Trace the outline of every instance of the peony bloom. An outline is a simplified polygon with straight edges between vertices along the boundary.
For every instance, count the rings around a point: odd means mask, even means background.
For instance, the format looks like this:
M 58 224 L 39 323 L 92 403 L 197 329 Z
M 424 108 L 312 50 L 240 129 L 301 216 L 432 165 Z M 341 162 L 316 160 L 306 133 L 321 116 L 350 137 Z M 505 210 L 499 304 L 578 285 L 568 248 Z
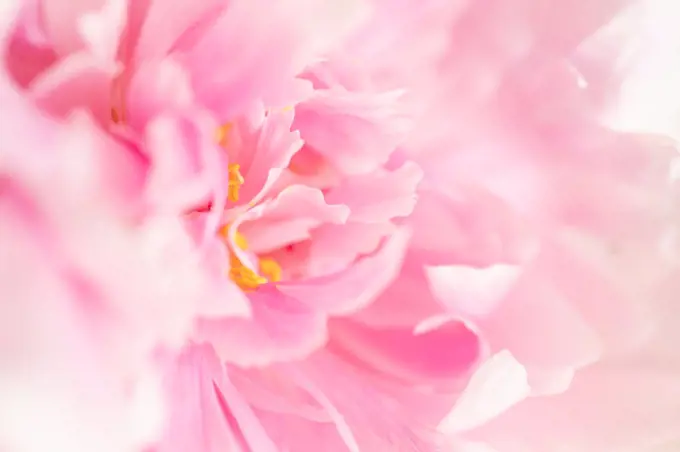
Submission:
M 635 108 L 621 93 L 646 60 L 628 54 L 631 36 L 647 26 L 624 0 L 600 2 L 459 2 L 400 0 L 228 0 L 85 0 L 8 2 L 0 20 L 0 170 L 2 321 L 0 360 L 8 371 L 0 384 L 0 450 L 33 452 L 41 450 L 160 452 L 454 451 L 513 452 L 652 452 L 677 440 L 680 429 L 679 357 L 673 346 L 678 310 L 678 190 L 672 172 L 678 144 L 655 134 L 641 121 L 633 132 L 611 114 Z

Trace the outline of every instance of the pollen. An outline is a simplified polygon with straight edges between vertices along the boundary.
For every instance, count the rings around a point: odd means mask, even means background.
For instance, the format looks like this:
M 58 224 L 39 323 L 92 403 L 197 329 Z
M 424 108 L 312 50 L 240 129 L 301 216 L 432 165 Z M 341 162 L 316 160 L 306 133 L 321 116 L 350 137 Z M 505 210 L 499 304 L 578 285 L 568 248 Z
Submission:
M 256 289 L 261 285 L 267 283 L 267 279 L 259 275 L 249 268 L 242 264 L 238 258 L 232 255 L 231 263 L 231 267 L 229 274 L 230 279 L 244 291 L 252 291 Z
M 268 258 L 263 258 L 259 259 L 259 274 L 245 265 L 243 263 L 232 249 L 229 257 L 230 263 L 229 278 L 245 292 L 250 292 L 255 290 L 261 285 L 270 282 L 277 282 L 281 280 L 281 267 L 274 259 Z M 236 230 L 234 237 L 234 245 L 244 251 L 248 251 L 248 242 L 244 235 Z M 229 235 L 229 225 L 225 225 L 220 229 L 219 234 L 226 240 Z
M 260 273 L 267 277 L 270 282 L 277 282 L 281 280 L 281 275 L 282 271 L 281 267 L 274 259 L 270 258 L 261 258 L 259 261 Z
M 228 200 L 232 202 L 237 202 L 239 199 L 239 193 L 241 187 L 245 181 L 240 171 L 240 165 L 236 163 L 232 163 L 228 165 Z M 228 143 L 229 135 L 233 127 L 232 123 L 226 123 L 218 128 L 216 132 L 215 139 L 221 147 L 226 148 Z
M 228 169 L 228 200 L 234 202 L 238 202 L 239 198 L 240 189 L 245 181 L 240 171 L 240 164 L 229 164 Z

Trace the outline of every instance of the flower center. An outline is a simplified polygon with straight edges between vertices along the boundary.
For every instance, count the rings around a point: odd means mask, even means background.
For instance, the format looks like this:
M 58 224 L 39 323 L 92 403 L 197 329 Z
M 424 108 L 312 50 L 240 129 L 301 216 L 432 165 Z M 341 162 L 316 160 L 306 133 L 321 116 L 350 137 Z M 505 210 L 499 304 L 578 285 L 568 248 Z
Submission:
M 253 291 L 263 284 L 280 281 L 281 277 L 281 266 L 273 259 L 264 257 L 259 259 L 259 274 L 243 264 L 234 251 L 230 249 L 230 265 L 229 278 L 245 292 Z M 236 232 L 234 243 L 238 248 L 244 251 L 248 251 L 248 243 L 245 237 L 240 232 Z M 226 240 L 228 240 L 229 226 L 227 225 L 220 230 L 220 235 Z

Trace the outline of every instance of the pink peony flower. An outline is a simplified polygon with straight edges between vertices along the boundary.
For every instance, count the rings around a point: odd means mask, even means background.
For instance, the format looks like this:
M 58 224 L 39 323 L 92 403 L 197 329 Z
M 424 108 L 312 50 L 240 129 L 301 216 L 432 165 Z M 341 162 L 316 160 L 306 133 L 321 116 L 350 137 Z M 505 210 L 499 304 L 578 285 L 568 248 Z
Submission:
M 647 60 L 628 55 L 630 36 L 647 26 L 627 2 L 457 2 L 397 0 L 194 1 L 34 0 L 8 4 L 0 13 L 0 154 L 0 279 L 3 290 L 0 361 L 7 372 L 0 384 L 0 450 L 32 452 L 42 450 L 297 452 L 318 451 L 650 452 L 678 441 L 680 400 L 676 337 L 678 261 L 678 190 L 671 176 L 678 144 L 651 132 L 643 120 L 633 133 L 611 114 L 635 109 L 624 89 Z M 630 71 L 621 64 L 624 55 L 635 63 Z

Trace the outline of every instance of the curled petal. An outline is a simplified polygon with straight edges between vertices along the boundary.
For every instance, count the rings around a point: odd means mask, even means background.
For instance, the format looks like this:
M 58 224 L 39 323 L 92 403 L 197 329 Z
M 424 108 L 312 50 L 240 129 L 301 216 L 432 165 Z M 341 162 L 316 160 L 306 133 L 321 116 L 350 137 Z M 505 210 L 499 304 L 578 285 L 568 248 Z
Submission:
M 410 232 L 402 228 L 385 240 L 384 244 L 373 254 L 360 259 L 346 269 L 333 274 L 309 279 L 299 283 L 295 282 L 282 283 L 278 285 L 280 291 L 299 300 L 311 309 L 333 315 L 346 315 L 359 310 L 372 302 L 396 277 L 401 267 Z
M 309 238 L 312 230 L 326 223 L 344 223 L 350 214 L 349 208 L 343 205 L 331 205 L 327 204 L 321 191 L 301 185 L 294 185 L 286 188 L 272 200 L 263 204 L 258 217 L 249 217 L 249 221 L 241 223 L 239 231 L 246 236 L 251 244 L 249 248 L 255 253 L 264 253 Z

